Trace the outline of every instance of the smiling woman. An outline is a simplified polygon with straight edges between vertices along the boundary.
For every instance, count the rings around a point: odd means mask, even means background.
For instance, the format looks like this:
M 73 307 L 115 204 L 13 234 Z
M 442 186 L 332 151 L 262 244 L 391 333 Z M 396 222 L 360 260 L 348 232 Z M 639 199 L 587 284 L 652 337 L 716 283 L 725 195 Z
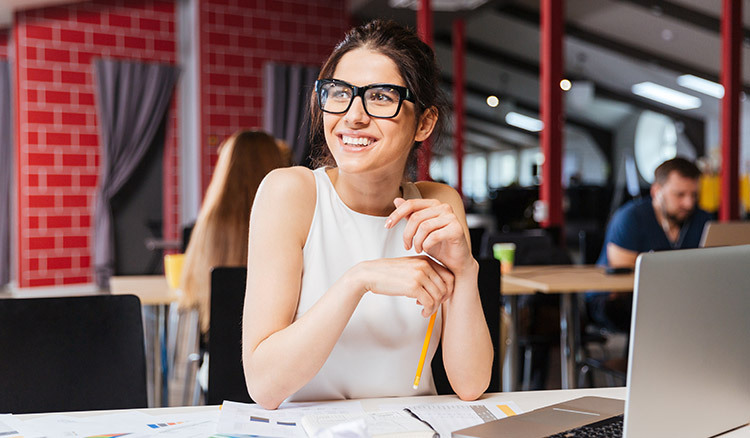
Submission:
M 471 254 L 461 197 L 449 186 L 427 182 L 412 183 L 405 179 L 407 166 L 420 144 L 439 128 L 444 112 L 433 51 L 413 33 L 393 22 L 374 21 L 349 32 L 323 66 L 311 98 L 313 144 L 318 148 L 321 167 L 313 171 L 301 167 L 275 170 L 262 182 L 251 213 L 247 289 L 243 325 L 243 361 L 249 394 L 263 407 L 276 408 L 284 399 L 299 401 L 432 394 L 436 393 L 428 366 L 417 391 L 411 387 L 430 315 L 436 314 L 437 323 L 426 354 L 429 362 L 442 341 L 445 368 L 453 389 L 463 399 L 476 399 L 487 387 L 491 374 L 492 348 L 477 289 L 477 264 Z

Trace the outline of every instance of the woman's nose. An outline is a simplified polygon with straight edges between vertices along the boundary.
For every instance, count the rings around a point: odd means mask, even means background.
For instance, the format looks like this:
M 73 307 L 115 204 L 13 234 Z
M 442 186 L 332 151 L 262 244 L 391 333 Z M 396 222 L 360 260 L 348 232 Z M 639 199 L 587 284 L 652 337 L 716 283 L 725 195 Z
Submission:
M 349 109 L 345 114 L 344 119 L 347 124 L 356 125 L 368 123 L 370 119 L 369 115 L 365 112 L 364 104 L 362 98 L 356 95 Z

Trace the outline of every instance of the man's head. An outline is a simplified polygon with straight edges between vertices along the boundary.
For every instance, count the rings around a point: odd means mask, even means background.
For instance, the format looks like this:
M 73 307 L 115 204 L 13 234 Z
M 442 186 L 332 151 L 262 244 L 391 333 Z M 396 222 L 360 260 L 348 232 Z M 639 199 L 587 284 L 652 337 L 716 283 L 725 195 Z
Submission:
M 671 222 L 680 225 L 692 214 L 695 209 L 697 201 L 700 171 L 691 161 L 678 157 L 664 162 L 656 168 L 654 182 L 651 187 L 651 195 L 654 201 L 654 205 L 665 218 Z

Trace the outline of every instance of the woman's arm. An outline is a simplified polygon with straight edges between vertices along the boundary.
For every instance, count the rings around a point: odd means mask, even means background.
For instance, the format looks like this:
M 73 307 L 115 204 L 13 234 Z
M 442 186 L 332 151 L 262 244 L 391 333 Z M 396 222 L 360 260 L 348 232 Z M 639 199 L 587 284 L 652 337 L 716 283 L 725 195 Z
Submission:
M 276 408 L 283 400 L 301 387 L 313 377 L 324 363 L 360 299 L 345 278 L 333 286 L 314 308 L 293 324 L 300 293 L 303 259 L 302 250 L 314 211 L 315 201 L 315 184 L 313 174 L 301 167 L 274 171 L 265 178 L 257 193 L 250 222 L 247 287 L 243 316 L 243 362 L 248 390 L 255 401 L 267 408 Z
M 374 260 L 360 263 L 349 269 L 298 321 L 294 319 L 300 295 L 304 245 L 314 213 L 315 197 L 315 181 L 309 170 L 298 168 L 275 170 L 264 180 L 255 199 L 250 224 L 247 289 L 243 317 L 243 362 L 248 391 L 255 401 L 264 407 L 273 409 L 312 379 L 324 364 L 364 293 L 368 291 L 391 295 L 404 295 L 416 298 L 430 314 L 443 302 L 452 286 L 452 274 L 425 257 Z
M 442 184 L 422 182 L 418 185 L 424 199 L 407 201 L 396 200 L 397 209 L 390 217 L 392 225 L 404 218 L 408 222 L 404 235 L 405 248 L 414 247 L 416 251 L 424 251 L 434 257 L 449 269 L 455 276 L 453 294 L 442 304 L 443 314 L 443 329 L 442 342 L 444 366 L 451 385 L 458 396 L 464 400 L 475 400 L 486 390 L 491 377 L 493 352 L 491 340 L 483 312 L 477 284 L 478 265 L 471 255 L 469 233 L 461 198 L 454 189 Z

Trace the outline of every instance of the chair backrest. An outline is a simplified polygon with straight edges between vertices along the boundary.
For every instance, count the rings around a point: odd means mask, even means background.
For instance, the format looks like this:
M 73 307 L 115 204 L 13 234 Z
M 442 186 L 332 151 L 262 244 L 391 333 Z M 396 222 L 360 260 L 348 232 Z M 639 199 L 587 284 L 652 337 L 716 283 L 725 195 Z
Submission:
M 247 391 L 242 362 L 242 317 L 246 283 L 247 269 L 243 267 L 214 267 L 211 272 L 211 298 L 210 321 L 208 349 L 209 357 L 208 389 L 206 399 L 207 404 L 219 404 L 226 400 L 253 403 Z
M 147 407 L 147 393 L 144 339 L 140 300 L 134 295 L 99 295 L 95 296 L 16 299 L 0 299 L 0 412 L 24 413 L 62 411 L 140 408 Z
M 520 232 L 489 232 L 485 233 L 482 241 L 482 247 L 480 253 L 482 258 L 493 258 L 493 252 L 492 246 L 496 243 L 512 243 L 516 244 L 515 265 L 525 265 L 540 264 L 536 260 L 539 256 L 539 254 L 549 250 L 555 246 L 552 237 L 544 229 L 533 229 Z
M 494 352 L 491 379 L 487 392 L 501 392 L 501 370 L 500 365 L 501 359 L 500 350 L 501 334 L 501 294 L 500 290 L 501 276 L 499 261 L 493 258 L 479 259 L 478 288 L 486 322 L 490 333 Z M 454 394 L 447 377 L 442 358 L 442 349 L 440 345 L 431 363 L 437 394 Z

